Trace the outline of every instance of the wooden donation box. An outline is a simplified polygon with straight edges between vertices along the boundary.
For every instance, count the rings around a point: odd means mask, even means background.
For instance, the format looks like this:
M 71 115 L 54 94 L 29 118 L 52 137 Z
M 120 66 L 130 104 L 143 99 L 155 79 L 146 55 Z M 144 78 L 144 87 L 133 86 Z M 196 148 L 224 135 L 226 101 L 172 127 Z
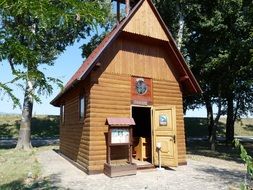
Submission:
M 132 128 L 135 124 L 134 119 L 132 118 L 107 118 L 107 123 L 109 127 L 108 129 L 107 144 L 107 163 L 104 164 L 104 173 L 110 177 L 114 177 L 130 175 L 135 175 L 137 171 L 137 168 L 136 164 L 132 163 Z M 126 159 L 126 162 L 114 163 L 113 163 L 111 158 L 112 154 L 112 148 L 115 147 L 119 147 L 119 151 L 121 147 L 126 147 L 128 151 L 128 155 Z M 118 152 L 118 155 L 122 153 Z

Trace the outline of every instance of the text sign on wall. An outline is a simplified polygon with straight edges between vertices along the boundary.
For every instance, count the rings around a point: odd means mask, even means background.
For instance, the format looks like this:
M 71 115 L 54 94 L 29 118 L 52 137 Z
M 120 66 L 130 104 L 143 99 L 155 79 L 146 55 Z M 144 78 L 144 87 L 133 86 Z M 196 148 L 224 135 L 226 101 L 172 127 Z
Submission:
M 129 129 L 112 129 L 111 136 L 111 143 L 114 144 L 120 144 L 129 143 L 129 138 L 130 136 Z
M 152 103 L 152 89 L 153 91 L 152 85 L 152 81 L 150 78 L 136 77 L 132 76 L 134 77 L 131 77 L 131 100 L 132 104 L 143 105 L 151 105 Z

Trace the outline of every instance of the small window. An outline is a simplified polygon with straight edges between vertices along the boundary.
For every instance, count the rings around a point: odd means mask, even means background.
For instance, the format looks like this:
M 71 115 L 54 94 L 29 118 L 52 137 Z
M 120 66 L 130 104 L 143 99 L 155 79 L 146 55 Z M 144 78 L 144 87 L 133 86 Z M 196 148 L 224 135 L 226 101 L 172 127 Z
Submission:
M 85 115 L 85 95 L 81 95 L 79 101 L 79 118 L 80 120 L 84 119 Z
M 63 105 L 61 105 L 60 112 L 60 120 L 61 124 L 64 124 L 65 120 L 65 106 Z

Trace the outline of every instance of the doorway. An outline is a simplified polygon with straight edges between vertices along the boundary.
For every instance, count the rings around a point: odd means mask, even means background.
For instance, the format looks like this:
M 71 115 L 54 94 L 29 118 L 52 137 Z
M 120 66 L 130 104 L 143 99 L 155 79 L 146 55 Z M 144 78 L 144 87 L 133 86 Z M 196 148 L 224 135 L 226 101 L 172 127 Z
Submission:
M 152 145 L 151 124 L 151 108 L 149 107 L 142 107 L 132 106 L 132 116 L 135 121 L 136 125 L 133 128 L 133 156 L 134 160 L 139 168 L 142 166 L 144 167 L 151 164 L 152 160 Z

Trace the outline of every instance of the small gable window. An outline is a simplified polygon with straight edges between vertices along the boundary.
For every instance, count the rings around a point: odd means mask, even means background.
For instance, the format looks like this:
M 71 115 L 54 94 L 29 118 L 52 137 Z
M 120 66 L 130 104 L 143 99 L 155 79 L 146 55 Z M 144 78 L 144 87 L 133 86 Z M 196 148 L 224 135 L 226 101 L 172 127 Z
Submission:
M 84 119 L 85 115 L 85 106 L 86 108 L 85 101 L 85 96 L 84 92 L 81 96 L 80 94 L 79 103 L 79 119 L 82 120 Z
M 64 124 L 65 120 L 65 106 L 63 103 L 60 108 L 60 120 L 61 124 Z

